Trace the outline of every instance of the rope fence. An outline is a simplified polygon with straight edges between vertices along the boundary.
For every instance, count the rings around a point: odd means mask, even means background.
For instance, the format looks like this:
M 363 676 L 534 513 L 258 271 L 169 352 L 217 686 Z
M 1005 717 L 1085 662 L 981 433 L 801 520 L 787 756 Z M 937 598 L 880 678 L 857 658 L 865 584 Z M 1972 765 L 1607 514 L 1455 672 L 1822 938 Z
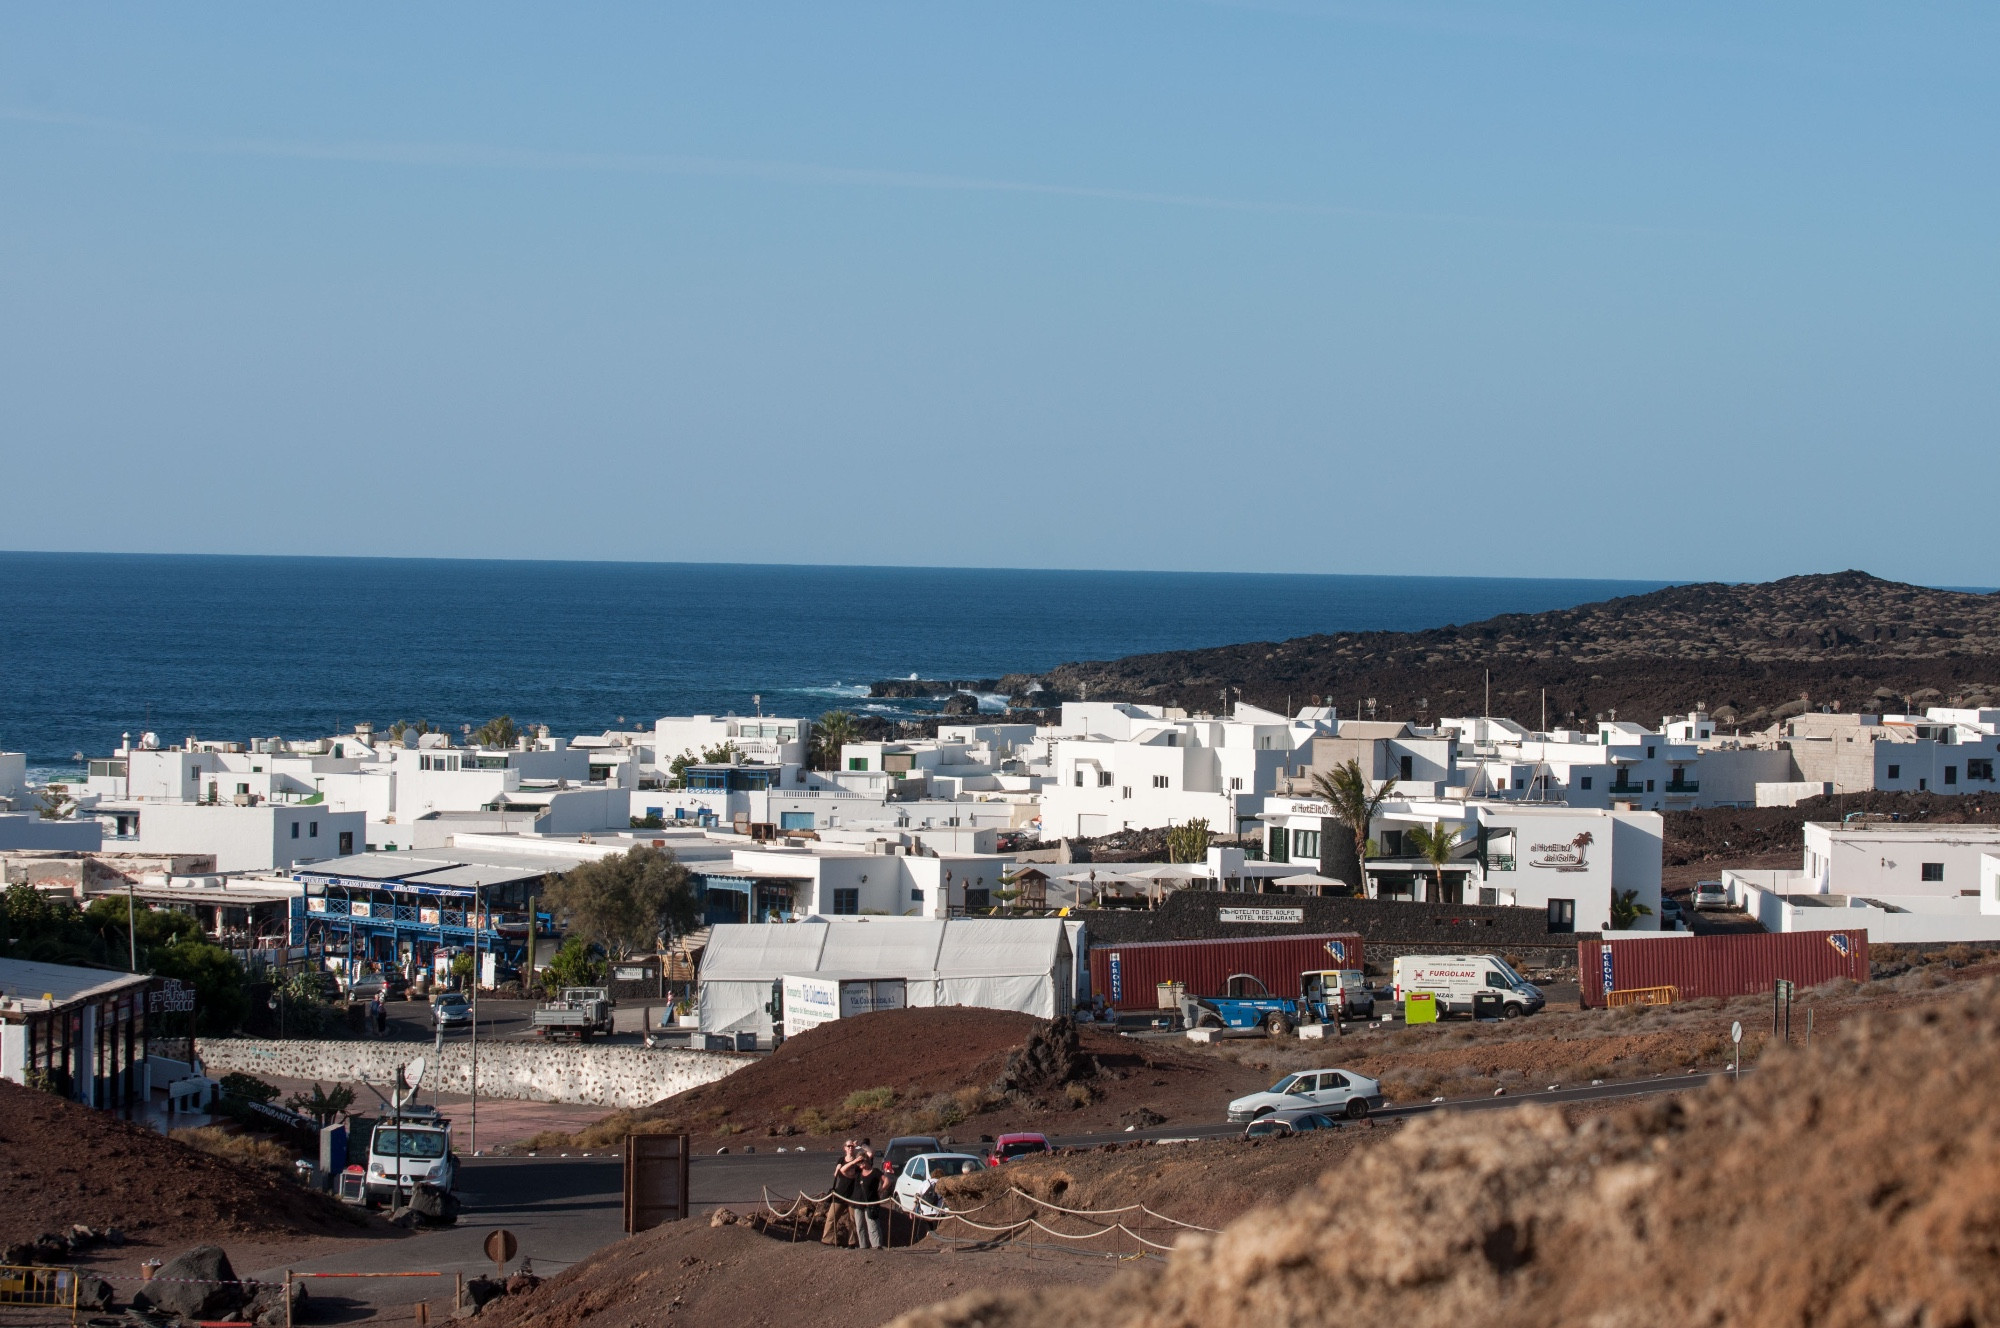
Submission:
M 1098 1229 L 1082 1233 L 1060 1231 L 1032 1215 L 1012 1223 L 990 1224 L 973 1221 L 970 1215 L 994 1206 L 998 1199 L 968 1209 L 951 1209 L 941 1205 L 923 1204 L 918 1211 L 906 1210 L 896 1199 L 856 1200 L 841 1198 L 830 1190 L 816 1197 L 801 1191 L 783 1210 L 774 1205 L 768 1186 L 763 1189 L 764 1208 L 772 1217 L 793 1223 L 796 1237 L 797 1217 L 802 1205 L 810 1207 L 817 1218 L 819 1206 L 832 1201 L 850 1208 L 892 1208 L 916 1221 L 928 1221 L 938 1225 L 956 1221 L 972 1229 L 1002 1237 L 1034 1229 L 1063 1242 L 1083 1242 L 1119 1233 L 1152 1250 L 1170 1252 L 1174 1246 L 1157 1242 L 1122 1221 L 1103 1222 L 1098 1219 L 1137 1212 L 1155 1221 L 1185 1230 L 1214 1234 L 1215 1229 L 1177 1219 L 1137 1203 L 1111 1208 L 1086 1210 L 1064 1207 L 1011 1185 L 1008 1193 L 1051 1212 L 1097 1223 Z

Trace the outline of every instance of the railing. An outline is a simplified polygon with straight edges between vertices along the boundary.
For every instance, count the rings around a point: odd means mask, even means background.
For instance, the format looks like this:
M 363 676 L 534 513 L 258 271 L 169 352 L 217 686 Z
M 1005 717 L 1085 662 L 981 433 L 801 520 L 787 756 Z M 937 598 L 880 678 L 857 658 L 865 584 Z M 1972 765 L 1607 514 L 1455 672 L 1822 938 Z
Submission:
M 1700 786 L 1699 781 L 1680 783 L 1669 783 L 1664 787 L 1664 791 L 1669 794 L 1698 793 Z

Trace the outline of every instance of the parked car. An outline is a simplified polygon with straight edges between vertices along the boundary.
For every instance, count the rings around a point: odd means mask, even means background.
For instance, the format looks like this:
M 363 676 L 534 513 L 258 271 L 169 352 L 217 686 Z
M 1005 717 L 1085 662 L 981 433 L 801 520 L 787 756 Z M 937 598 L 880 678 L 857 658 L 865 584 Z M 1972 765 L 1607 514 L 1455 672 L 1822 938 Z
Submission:
M 1696 886 L 1693 895 L 1694 908 L 1698 911 L 1725 909 L 1729 906 L 1729 896 L 1721 881 L 1699 881 Z
M 905 1211 L 918 1216 L 929 1217 L 943 1216 L 944 1208 L 935 1191 L 935 1181 L 954 1176 L 978 1173 L 988 1164 L 973 1153 L 931 1152 L 912 1156 L 899 1167 L 893 1190 L 895 1202 Z
M 1286 1075 L 1266 1090 L 1234 1100 L 1229 1105 L 1227 1118 L 1231 1123 L 1246 1122 L 1275 1112 L 1298 1109 L 1340 1112 L 1352 1119 L 1364 1118 L 1370 1110 L 1385 1105 L 1379 1082 L 1350 1070 L 1318 1069 Z
M 1051 1147 L 1045 1136 L 1039 1133 L 1011 1133 L 999 1135 L 994 1141 L 986 1158 L 987 1165 L 994 1166 L 1028 1155 L 1051 1152 Z
M 1678 900 L 1663 897 L 1661 902 L 1660 917 L 1662 925 L 1669 928 L 1680 921 L 1684 911 Z
M 1246 1126 L 1243 1137 L 1247 1139 L 1263 1137 L 1286 1137 L 1310 1131 L 1341 1128 L 1341 1121 L 1323 1111 L 1315 1109 L 1290 1109 L 1271 1112 L 1252 1121 Z
M 453 992 L 440 995 L 432 1003 L 431 1012 L 434 1028 L 444 1029 L 469 1027 L 472 1021 L 472 1012 L 470 1004 L 466 997 L 459 993 Z
M 890 1140 L 884 1151 L 886 1162 L 899 1173 L 909 1160 L 919 1155 L 946 1151 L 939 1139 L 929 1136 L 899 1136 Z

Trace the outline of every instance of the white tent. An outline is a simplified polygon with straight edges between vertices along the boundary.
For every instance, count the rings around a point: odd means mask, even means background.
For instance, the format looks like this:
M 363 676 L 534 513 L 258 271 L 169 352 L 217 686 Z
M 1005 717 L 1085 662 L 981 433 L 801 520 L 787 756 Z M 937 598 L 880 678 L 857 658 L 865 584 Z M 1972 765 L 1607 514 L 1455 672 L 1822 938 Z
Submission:
M 828 928 L 822 923 L 715 925 L 702 955 L 699 990 L 699 1011 L 702 1031 L 715 1033 L 755 1030 L 768 1038 L 772 1024 L 764 1007 L 771 997 L 771 980 L 789 973 L 799 974 L 817 972 Z
M 1072 1011 L 1076 978 L 1074 957 L 1063 919 L 943 919 L 869 917 L 817 919 L 791 924 L 720 924 L 713 928 L 700 968 L 700 1013 L 703 1032 L 753 1031 L 768 1039 L 772 1024 L 765 1008 L 774 981 L 786 975 L 823 972 L 905 979 L 908 1006 L 959 1005 L 1014 1010 L 1048 1019 Z

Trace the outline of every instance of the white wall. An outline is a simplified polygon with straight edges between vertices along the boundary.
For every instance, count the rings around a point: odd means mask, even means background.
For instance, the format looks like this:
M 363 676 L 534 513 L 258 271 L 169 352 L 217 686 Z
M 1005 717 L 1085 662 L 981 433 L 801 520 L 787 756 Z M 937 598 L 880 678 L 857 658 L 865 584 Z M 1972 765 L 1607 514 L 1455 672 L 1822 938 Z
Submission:
M 35 812 L 0 813 L 0 850 L 52 850 L 94 852 L 102 848 L 104 827 L 93 818 L 44 820 Z
M 241 807 L 230 804 L 148 803 L 141 808 L 135 852 L 214 854 L 218 872 L 283 869 L 305 859 L 325 859 L 341 856 L 341 834 L 351 834 L 350 852 L 364 851 L 366 819 L 361 812 L 336 812 L 319 805 L 261 804 Z
M 2000 826 L 1946 825 L 1878 828 L 1864 823 L 1843 827 L 1814 822 L 1806 824 L 1803 871 L 1812 884 L 1805 888 L 1813 892 L 1893 898 L 1903 896 L 1953 896 L 1979 891 L 1982 855 L 2000 851 Z M 1929 863 L 1940 867 L 1942 880 L 1923 880 L 1923 868 Z

